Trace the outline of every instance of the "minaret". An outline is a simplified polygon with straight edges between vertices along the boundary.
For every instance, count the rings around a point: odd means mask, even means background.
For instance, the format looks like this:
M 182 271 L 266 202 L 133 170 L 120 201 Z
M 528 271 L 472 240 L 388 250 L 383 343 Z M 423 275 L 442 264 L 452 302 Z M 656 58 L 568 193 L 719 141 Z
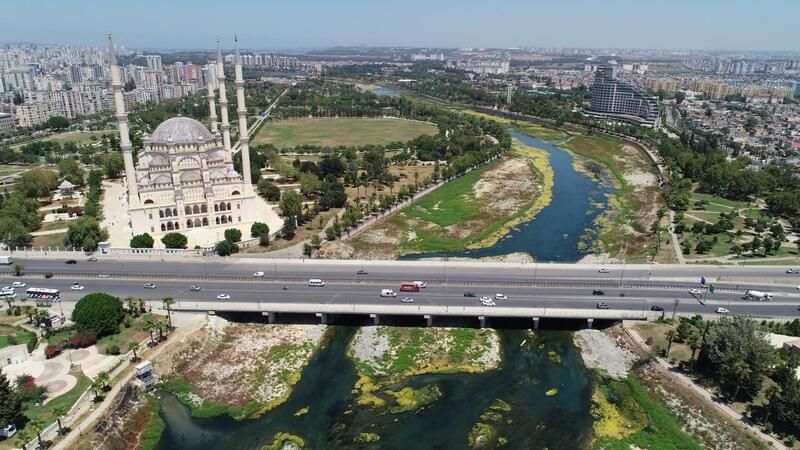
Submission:
M 215 101 L 214 80 L 217 74 L 215 73 L 208 73 L 207 86 L 207 94 L 209 106 L 210 113 L 209 118 L 210 116 L 211 133 L 218 133 L 217 120 L 216 105 Z M 215 72 L 216 70 L 216 64 L 215 67 Z M 210 64 L 209 67 L 210 70 Z
M 109 56 L 109 61 L 111 76 L 111 82 L 119 127 L 120 139 L 120 144 L 123 155 L 124 164 L 127 184 L 129 207 L 135 207 L 139 205 L 138 189 L 132 153 L 132 146 L 129 135 L 128 118 L 125 109 L 124 100 L 122 91 L 123 87 L 121 76 L 112 40 L 111 33 L 108 34 Z
M 230 128 L 228 117 L 228 104 L 226 92 L 224 69 L 220 46 L 219 45 L 219 39 L 217 39 L 217 66 L 219 94 L 219 101 L 221 113 L 221 126 L 223 137 L 224 150 L 231 151 Z
M 244 84 L 241 58 L 239 52 L 238 39 L 235 35 L 235 64 L 234 68 L 235 74 L 235 84 L 237 100 L 237 112 L 239 124 L 239 140 L 242 162 L 242 173 L 244 185 L 244 193 L 247 197 L 253 192 L 251 174 L 249 151 L 249 136 L 246 116 L 247 112 L 245 103 L 244 88 Z

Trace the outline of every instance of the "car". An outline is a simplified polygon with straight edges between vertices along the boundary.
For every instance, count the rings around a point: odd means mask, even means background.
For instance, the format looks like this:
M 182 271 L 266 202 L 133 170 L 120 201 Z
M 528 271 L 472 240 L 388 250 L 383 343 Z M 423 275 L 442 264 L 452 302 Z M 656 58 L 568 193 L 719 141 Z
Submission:
M 80 291 L 84 290 L 84 286 L 83 286 L 79 284 L 73 284 L 70 288 L 71 290 Z
M 77 261 L 73 259 L 70 259 L 65 261 L 66 264 L 77 264 Z
M 602 273 L 605 274 L 610 273 L 610 269 L 606 268 L 602 268 L 598 270 L 598 273 Z
M 22 288 L 26 287 L 26 282 L 16 281 L 12 283 L 12 287 L 17 288 Z
M 495 293 L 495 299 L 498 300 L 507 300 L 508 298 L 507 296 L 501 293 L 497 293 L 496 295 Z
M 144 288 L 149 289 L 155 289 L 156 287 L 157 286 L 153 283 L 146 283 L 145 285 L 144 283 Z
M 664 308 L 660 306 L 656 305 L 652 305 L 654 306 L 651 306 L 650 310 L 653 311 L 661 312 L 664 311 Z
M 91 256 L 87 258 L 87 262 L 97 262 L 98 260 L 96 256 Z
M 610 309 L 610 306 L 606 303 L 602 302 L 598 302 L 596 305 L 596 308 L 599 309 Z
M 492 300 L 490 298 L 486 296 L 482 296 L 480 299 L 480 302 L 488 302 Z
M 786 272 L 788 274 L 800 274 L 800 268 L 789 268 L 791 269 L 787 269 Z
M 595 296 L 600 296 L 605 295 L 604 291 L 596 289 L 595 288 L 592 292 L 592 295 Z
M 404 297 L 400 299 L 401 303 L 413 303 L 414 301 L 414 299 L 409 297 Z
M 700 295 L 702 294 L 702 290 L 698 288 L 691 288 L 689 291 L 690 294 L 695 295 Z
M 496 304 L 493 300 L 489 299 L 487 301 L 483 301 L 482 299 L 481 304 L 484 306 L 496 306 Z
M 254 273 L 253 272 L 253 277 L 264 277 L 265 275 L 266 274 L 262 271 L 258 271 Z
M 463 296 L 466 297 L 476 297 L 476 293 L 474 292 L 464 292 Z
M 190 286 L 190 291 L 201 291 L 201 287 L 197 285 L 194 285 Z
M 219 300 L 228 300 L 231 298 L 229 294 L 221 293 L 219 294 L 218 294 L 216 298 Z
M 368 271 L 364 269 L 361 269 L 356 272 L 357 275 L 367 275 L 368 273 Z
M 716 313 L 721 314 L 728 314 L 730 311 L 727 309 L 722 307 L 718 307 L 716 310 Z
M 394 291 L 390 289 L 382 289 L 380 295 L 382 297 L 396 297 L 397 295 L 398 294 Z
M 419 288 L 423 289 L 427 287 L 428 286 L 427 282 L 423 281 L 414 281 L 414 285 L 415 283 Z
M 15 294 L 15 290 L 13 288 L 7 287 L 3 287 L 5 288 L 0 289 L 0 295 L 5 296 L 10 296 Z

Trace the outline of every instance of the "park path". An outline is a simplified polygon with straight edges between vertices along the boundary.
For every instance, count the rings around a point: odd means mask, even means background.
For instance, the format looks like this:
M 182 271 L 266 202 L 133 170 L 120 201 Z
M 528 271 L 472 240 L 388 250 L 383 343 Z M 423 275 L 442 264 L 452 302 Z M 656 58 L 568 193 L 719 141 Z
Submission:
M 669 230 L 671 239 L 671 242 L 676 255 L 677 260 L 679 264 L 686 264 L 686 260 L 683 254 L 678 237 L 674 230 L 674 226 L 670 226 Z M 669 210 L 670 224 L 672 224 L 676 221 L 674 220 L 675 214 L 673 210 Z
M 770 435 L 763 432 L 752 420 L 735 410 L 716 395 L 703 387 L 698 385 L 689 377 L 679 372 L 677 368 L 671 364 L 665 359 L 659 356 L 653 356 L 665 375 L 673 378 L 676 382 L 692 391 L 699 396 L 707 403 L 729 418 L 741 424 L 772 448 L 784 450 L 789 450 L 781 441 Z M 635 329 L 625 327 L 625 331 L 631 338 L 644 352 L 654 354 Z

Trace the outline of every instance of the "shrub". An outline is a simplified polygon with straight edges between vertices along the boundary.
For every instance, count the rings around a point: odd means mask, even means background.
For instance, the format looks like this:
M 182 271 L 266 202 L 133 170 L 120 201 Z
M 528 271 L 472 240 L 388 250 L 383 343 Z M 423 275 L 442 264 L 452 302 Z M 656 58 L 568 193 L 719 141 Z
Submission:
M 65 346 L 69 348 L 84 348 L 93 345 L 97 342 L 97 334 L 94 332 L 87 332 L 85 333 L 77 334 L 69 338 L 66 343 Z
M 224 234 L 225 240 L 230 241 L 228 242 L 235 243 L 241 241 L 242 233 L 241 231 L 235 228 L 229 228 L 224 231 Z
M 116 344 L 112 344 L 106 349 L 105 353 L 111 355 L 119 355 L 120 353 L 120 349 L 118 345 Z
M 43 276 L 47 279 L 49 279 L 53 277 L 55 275 L 51 272 L 48 272 Z
M 117 333 L 119 325 L 122 321 L 125 315 L 122 303 L 119 299 L 110 295 L 103 293 L 94 293 L 85 296 L 77 303 L 72 314 L 72 319 L 79 331 L 86 332 L 92 331 L 99 337 Z
M 172 233 L 168 233 L 163 236 L 161 240 L 165 247 L 169 249 L 185 249 L 188 242 L 188 238 L 184 235 L 180 233 L 174 232 Z
M 44 354 L 45 352 L 46 359 L 50 359 L 56 356 L 61 353 L 61 348 L 57 346 L 53 345 L 48 345 L 45 349 Z

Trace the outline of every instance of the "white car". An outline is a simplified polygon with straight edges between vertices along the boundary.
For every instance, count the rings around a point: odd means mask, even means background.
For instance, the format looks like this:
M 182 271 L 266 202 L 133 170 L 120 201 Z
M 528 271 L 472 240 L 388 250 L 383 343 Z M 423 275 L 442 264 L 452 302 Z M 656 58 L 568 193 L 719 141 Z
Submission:
M 262 271 L 258 271 L 253 274 L 253 277 L 264 277 L 265 275 L 266 274 Z
M 702 293 L 701 289 L 697 288 L 691 288 L 689 291 L 690 294 L 695 295 L 701 295 Z
M 787 269 L 786 272 L 788 274 L 800 274 L 800 268 L 790 268 L 792 269 Z
M 149 289 L 155 289 L 156 287 L 157 286 L 153 283 L 146 283 L 144 286 L 144 288 Z
M 479 299 L 481 303 L 487 302 L 492 300 L 490 298 L 486 296 L 483 296 Z
M 497 293 L 496 295 L 495 293 L 495 300 L 507 300 L 508 298 L 507 296 L 501 293 Z
M 414 285 L 415 283 L 419 288 L 423 289 L 427 287 L 427 282 L 423 281 L 414 281 Z
M 380 294 L 381 297 L 396 297 L 397 295 L 398 294 L 394 291 L 390 289 L 383 289 Z
M 71 290 L 80 291 L 84 290 L 84 286 L 77 284 L 73 284 L 70 288 Z
M 22 288 L 26 287 L 26 282 L 16 281 L 12 283 L 12 287 L 17 288 Z
M 0 289 L 0 296 L 8 297 L 9 296 L 15 296 L 16 294 L 14 289 Z
M 489 299 L 487 300 L 489 301 L 483 301 L 482 299 L 481 304 L 484 306 L 496 306 L 496 304 L 493 300 Z
M 727 309 L 722 307 L 718 307 L 716 310 L 716 313 L 721 314 L 728 314 L 730 311 Z
M 414 299 L 409 297 L 404 297 L 399 301 L 402 303 L 413 303 L 414 301 Z
M 606 268 L 602 268 L 597 271 L 600 273 L 604 273 L 602 274 L 610 273 L 610 269 Z
M 216 298 L 219 300 L 228 300 L 231 298 L 229 294 L 228 294 L 220 293 L 222 294 L 218 294 Z

